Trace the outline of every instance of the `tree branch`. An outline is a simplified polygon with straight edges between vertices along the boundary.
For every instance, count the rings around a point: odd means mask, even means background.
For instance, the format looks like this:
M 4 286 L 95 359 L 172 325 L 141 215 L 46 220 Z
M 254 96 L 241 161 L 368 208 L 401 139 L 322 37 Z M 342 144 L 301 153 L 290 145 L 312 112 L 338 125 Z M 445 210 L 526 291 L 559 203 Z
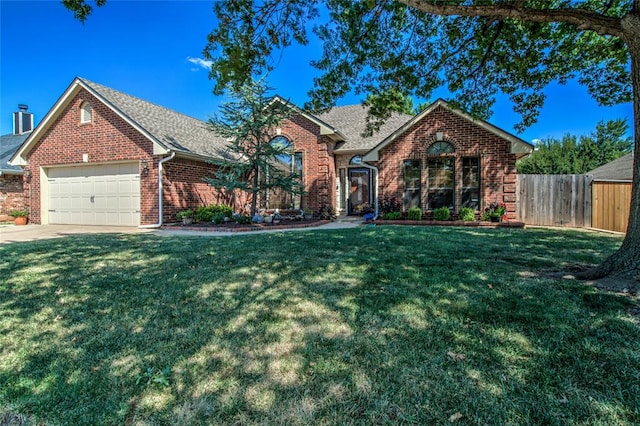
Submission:
M 590 30 L 602 35 L 610 35 L 624 38 L 624 32 L 620 18 L 609 17 L 592 11 L 574 8 L 552 9 L 539 9 L 525 8 L 521 2 L 496 4 L 484 6 L 466 6 L 437 3 L 432 0 L 396 0 L 411 7 L 426 13 L 438 15 L 475 16 L 482 16 L 498 18 L 510 18 L 523 21 L 546 23 L 561 22 L 573 25 L 580 30 Z

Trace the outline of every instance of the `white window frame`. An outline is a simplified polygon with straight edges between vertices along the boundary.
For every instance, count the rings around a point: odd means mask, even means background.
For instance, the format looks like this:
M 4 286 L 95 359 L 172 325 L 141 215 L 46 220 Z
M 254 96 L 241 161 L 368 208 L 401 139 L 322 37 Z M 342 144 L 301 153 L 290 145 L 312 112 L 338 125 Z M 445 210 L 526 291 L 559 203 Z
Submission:
M 92 107 L 91 106 L 88 102 L 83 102 L 80 107 L 80 123 L 83 124 L 88 124 L 92 123 L 93 111 Z

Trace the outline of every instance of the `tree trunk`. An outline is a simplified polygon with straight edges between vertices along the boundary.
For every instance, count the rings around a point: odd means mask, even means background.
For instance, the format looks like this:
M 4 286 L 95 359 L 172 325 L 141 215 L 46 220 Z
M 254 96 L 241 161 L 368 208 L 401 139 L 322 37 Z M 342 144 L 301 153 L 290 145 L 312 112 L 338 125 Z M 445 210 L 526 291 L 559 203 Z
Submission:
M 640 117 L 640 16 L 634 14 L 625 24 L 628 35 L 625 40 L 627 44 L 631 60 L 631 74 L 633 90 L 634 134 L 634 145 L 633 178 L 630 211 L 626 236 L 620 248 L 600 265 L 592 270 L 586 272 L 579 277 L 587 279 L 595 279 L 607 276 L 619 276 L 640 281 L 640 164 L 638 152 L 638 148 L 640 141 L 640 127 L 639 123 Z
M 259 184 L 259 168 L 255 166 L 254 171 L 253 180 L 252 197 L 251 202 L 250 215 L 252 218 L 255 216 L 257 208 L 257 203 Z

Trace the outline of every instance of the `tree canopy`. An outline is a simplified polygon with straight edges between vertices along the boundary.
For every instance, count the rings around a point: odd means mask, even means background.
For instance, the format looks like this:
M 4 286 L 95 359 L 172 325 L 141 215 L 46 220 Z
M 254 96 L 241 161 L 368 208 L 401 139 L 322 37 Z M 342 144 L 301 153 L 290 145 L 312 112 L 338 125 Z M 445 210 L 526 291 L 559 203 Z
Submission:
M 531 155 L 517 162 L 517 172 L 525 174 L 584 174 L 594 169 L 631 152 L 633 145 L 631 138 L 627 136 L 628 128 L 626 121 L 620 119 L 597 123 L 595 131 L 588 135 L 578 136 L 567 134 L 561 140 L 550 138 L 538 142 L 535 150 Z
M 452 104 L 480 118 L 488 119 L 498 91 L 507 94 L 522 119 L 516 128 L 521 129 L 535 122 L 544 100 L 542 89 L 552 81 L 563 83 L 576 77 L 601 105 L 631 101 L 631 82 L 629 78 L 629 57 L 626 46 L 620 38 L 606 32 L 594 17 L 605 21 L 623 16 L 628 9 L 628 2 L 589 1 L 570 3 L 563 1 L 458 2 L 329 0 L 325 2 L 268 0 L 261 3 L 247 0 L 216 1 L 214 9 L 220 23 L 209 36 L 205 56 L 213 61 L 211 76 L 217 92 L 231 84 L 241 84 L 252 77 L 274 68 L 280 49 L 296 42 L 306 45 L 312 32 L 323 45 L 322 56 L 311 63 L 321 72 L 309 92 L 308 109 L 315 111 L 326 110 L 350 90 L 366 95 L 375 94 L 374 112 L 383 117 L 391 109 L 398 110 L 398 103 L 389 103 L 383 93 L 400 93 L 428 99 L 434 89 L 445 85 L 450 92 Z M 462 12 L 482 14 L 483 16 L 460 16 Z M 459 16 L 440 16 L 446 11 Z

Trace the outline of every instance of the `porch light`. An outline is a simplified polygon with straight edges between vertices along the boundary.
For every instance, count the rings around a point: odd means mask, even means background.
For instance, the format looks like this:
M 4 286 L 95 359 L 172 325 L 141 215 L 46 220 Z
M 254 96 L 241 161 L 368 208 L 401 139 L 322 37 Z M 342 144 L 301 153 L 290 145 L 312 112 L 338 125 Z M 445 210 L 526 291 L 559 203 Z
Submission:
M 148 163 L 146 160 L 142 160 L 141 163 L 141 173 L 143 176 L 147 176 L 149 172 Z
M 24 171 L 24 175 L 27 181 L 30 181 L 32 175 L 30 170 L 28 169 Z
M 444 133 L 440 131 L 438 132 L 436 132 L 436 140 L 439 141 L 443 141 L 444 137 Z

